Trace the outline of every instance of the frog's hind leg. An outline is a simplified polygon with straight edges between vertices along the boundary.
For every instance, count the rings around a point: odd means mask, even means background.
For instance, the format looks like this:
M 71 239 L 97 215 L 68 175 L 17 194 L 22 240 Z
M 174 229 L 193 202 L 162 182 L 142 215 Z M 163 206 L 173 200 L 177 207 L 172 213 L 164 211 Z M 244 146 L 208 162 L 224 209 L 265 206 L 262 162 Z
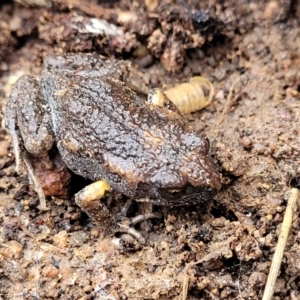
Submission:
M 27 157 L 27 153 L 31 153 L 37 157 L 42 153 L 46 153 L 52 148 L 54 141 L 54 136 L 51 124 L 51 118 L 47 104 L 43 97 L 37 80 L 32 76 L 22 76 L 16 83 L 13 88 L 12 93 L 7 103 L 6 110 L 6 126 L 12 138 L 12 142 L 15 156 L 16 166 L 16 172 L 20 174 L 20 168 L 23 161 L 27 168 L 29 177 L 33 183 L 40 201 L 40 210 L 47 210 L 45 196 L 42 188 L 37 178 L 34 173 L 34 169 L 30 161 Z
M 36 156 L 40 155 L 42 153 L 47 153 L 53 146 L 55 139 L 52 128 L 52 124 L 49 106 L 48 105 L 42 95 L 38 81 L 32 76 L 22 76 L 16 83 L 7 104 L 6 111 L 6 123 L 8 131 L 12 137 L 14 150 L 15 151 L 17 172 L 21 163 L 20 155 L 24 150 Z
M 19 174 L 21 167 L 23 161 L 27 169 L 29 178 L 30 178 L 34 185 L 40 201 L 40 207 L 39 205 L 40 210 L 46 210 L 46 201 L 44 193 L 40 184 L 34 173 L 33 167 L 32 167 L 30 162 L 26 156 L 25 151 L 21 151 L 20 143 L 22 143 L 19 131 L 16 126 L 17 122 L 17 110 L 13 107 L 15 103 L 12 101 L 8 103 L 7 108 L 6 118 L 7 118 L 6 124 L 10 133 L 12 140 L 13 149 L 15 157 L 16 169 L 17 174 Z

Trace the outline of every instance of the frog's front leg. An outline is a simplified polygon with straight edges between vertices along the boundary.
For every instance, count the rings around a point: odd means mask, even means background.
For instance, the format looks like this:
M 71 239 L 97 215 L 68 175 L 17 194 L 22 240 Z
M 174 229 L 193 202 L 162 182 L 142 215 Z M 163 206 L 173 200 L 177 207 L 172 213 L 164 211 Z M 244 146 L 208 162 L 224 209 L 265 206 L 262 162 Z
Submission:
M 115 218 L 109 211 L 107 207 L 101 202 L 101 198 L 104 196 L 107 191 L 110 191 L 110 186 L 106 181 L 100 180 L 87 186 L 80 191 L 75 195 L 75 201 L 78 206 L 84 211 L 94 220 L 97 222 L 101 222 L 104 228 L 108 228 L 115 222 Z
M 110 212 L 106 206 L 101 202 L 101 198 L 105 195 L 105 193 L 111 190 L 111 188 L 107 182 L 103 180 L 99 180 L 87 186 L 75 195 L 75 200 L 76 204 L 84 210 L 88 214 L 90 218 L 96 222 L 101 224 L 103 228 L 112 228 L 113 226 L 115 232 L 120 232 L 125 234 L 121 236 L 121 239 L 116 239 L 115 241 L 117 248 L 122 248 L 120 240 L 126 243 L 133 244 L 137 241 L 140 245 L 145 243 L 145 239 L 142 234 L 133 228 L 134 225 L 146 220 L 154 218 L 160 218 L 161 216 L 159 213 L 147 212 L 141 215 L 131 218 L 126 218 L 127 211 L 132 202 L 129 198 L 125 204 L 120 213 L 114 216 Z
M 29 177 L 38 195 L 40 202 L 39 208 L 42 210 L 47 210 L 45 196 L 42 185 L 36 174 L 34 164 L 41 163 L 46 171 L 54 167 L 48 153 L 53 146 L 55 140 L 52 125 L 50 111 L 48 105 L 43 97 L 37 80 L 32 76 L 23 76 L 15 84 L 11 95 L 8 101 L 6 109 L 6 122 L 7 128 L 12 138 L 13 147 L 16 161 L 16 170 L 19 174 L 22 162 L 24 162 L 27 168 Z

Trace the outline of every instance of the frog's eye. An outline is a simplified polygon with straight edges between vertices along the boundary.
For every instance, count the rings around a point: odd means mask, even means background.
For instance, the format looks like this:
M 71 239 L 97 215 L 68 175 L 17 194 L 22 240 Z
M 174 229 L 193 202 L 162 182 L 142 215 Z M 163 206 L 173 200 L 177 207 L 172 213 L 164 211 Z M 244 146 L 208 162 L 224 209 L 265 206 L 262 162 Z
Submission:
M 188 132 L 190 133 L 183 134 L 181 138 L 182 138 L 182 140 L 187 146 L 191 151 L 195 151 L 200 152 L 206 154 L 209 152 L 210 143 L 207 137 L 203 134 L 199 132 L 198 131 L 196 135 L 194 132 Z
M 208 153 L 210 148 L 210 143 L 209 139 L 205 136 L 203 136 L 204 149 L 205 147 L 206 151 L 204 152 Z

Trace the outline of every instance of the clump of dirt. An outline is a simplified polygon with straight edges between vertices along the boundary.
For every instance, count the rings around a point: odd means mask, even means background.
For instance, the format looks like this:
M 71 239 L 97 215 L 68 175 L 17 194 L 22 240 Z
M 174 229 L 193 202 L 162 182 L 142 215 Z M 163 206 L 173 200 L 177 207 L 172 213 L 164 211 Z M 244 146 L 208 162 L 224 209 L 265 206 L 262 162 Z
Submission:
M 1 299 L 182 299 L 186 296 L 190 299 L 261 299 L 291 186 L 300 187 L 300 126 L 299 81 L 300 48 L 299 5 L 294 1 L 255 1 L 249 2 L 223 1 L 133 1 L 124 0 L 108 2 L 100 1 L 57 0 L 53 1 L 15 0 L 0 4 L 0 104 L 2 108 L 0 138 L 0 278 Z M 75 52 L 94 52 L 114 58 L 129 60 L 137 71 L 134 79 L 142 94 L 146 94 L 151 87 L 167 88 L 198 74 L 209 78 L 215 87 L 215 99 L 205 110 L 185 116 L 191 125 L 207 134 L 211 143 L 211 153 L 219 168 L 223 185 L 222 190 L 207 205 L 174 208 L 155 207 L 163 216 L 139 227 L 148 241 L 140 250 L 123 252 L 115 247 L 115 237 L 107 236 L 101 227 L 92 223 L 76 205 L 72 196 L 67 201 L 55 198 L 48 201 L 49 211 L 41 212 L 37 209 L 38 201 L 25 172 L 21 175 L 16 174 L 10 139 L 6 133 L 3 118 L 6 100 L 16 79 L 25 73 L 39 76 L 42 63 L 46 56 Z M 295 217 L 273 299 L 297 299 L 299 295 L 299 218 Z M 126 201 L 120 196 L 111 196 L 114 202 Z M 131 213 L 139 209 L 137 203 Z

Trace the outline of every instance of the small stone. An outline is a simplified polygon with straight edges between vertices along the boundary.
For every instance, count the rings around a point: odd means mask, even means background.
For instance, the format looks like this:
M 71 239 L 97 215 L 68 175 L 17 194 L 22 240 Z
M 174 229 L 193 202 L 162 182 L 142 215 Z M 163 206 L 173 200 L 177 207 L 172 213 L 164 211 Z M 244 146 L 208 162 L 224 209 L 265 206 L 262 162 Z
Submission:
M 287 96 L 294 97 L 298 97 L 299 93 L 298 90 L 294 89 L 289 87 L 289 88 L 286 89 L 286 92 Z
M 278 1 L 270 1 L 266 6 L 264 12 L 264 14 L 265 18 L 271 20 L 275 18 L 278 13 L 280 6 L 279 8 L 280 3 L 279 5 Z
M 42 270 L 43 277 L 44 276 L 50 278 L 56 278 L 58 276 L 59 272 L 59 270 L 52 265 L 46 265 Z
M 99 237 L 100 233 L 98 229 L 94 227 L 94 229 L 93 227 L 90 231 L 91 236 L 94 237 Z
M 267 213 L 266 218 L 268 221 L 272 221 L 273 217 L 273 215 L 272 214 L 268 214 Z
M 73 232 L 70 237 L 69 244 L 73 246 L 81 246 L 86 242 L 87 236 L 85 232 L 81 231 L 75 231 L 77 232 Z
M 0 141 L 0 157 L 7 157 L 8 154 L 8 150 L 10 145 L 10 141 L 6 140 L 2 141 Z
M 8 258 L 16 258 L 20 257 L 21 253 L 22 253 L 23 247 L 20 243 L 15 240 L 12 240 L 8 242 L 4 244 L 3 243 L 4 247 L 2 248 L 0 248 L 0 253 L 3 257 Z
M 68 235 L 67 231 L 64 230 L 59 232 L 53 237 L 53 242 L 55 246 L 57 246 L 61 248 L 66 248 L 68 245 Z
M 252 139 L 250 138 L 251 137 L 245 136 L 241 138 L 240 141 L 241 146 L 245 149 L 250 149 L 252 146 Z
M 75 212 L 71 214 L 70 217 L 71 220 L 78 220 L 80 217 L 80 213 L 79 212 Z
M 260 287 L 264 286 L 267 280 L 267 275 L 261 272 L 253 272 L 250 276 L 248 281 L 251 286 Z

